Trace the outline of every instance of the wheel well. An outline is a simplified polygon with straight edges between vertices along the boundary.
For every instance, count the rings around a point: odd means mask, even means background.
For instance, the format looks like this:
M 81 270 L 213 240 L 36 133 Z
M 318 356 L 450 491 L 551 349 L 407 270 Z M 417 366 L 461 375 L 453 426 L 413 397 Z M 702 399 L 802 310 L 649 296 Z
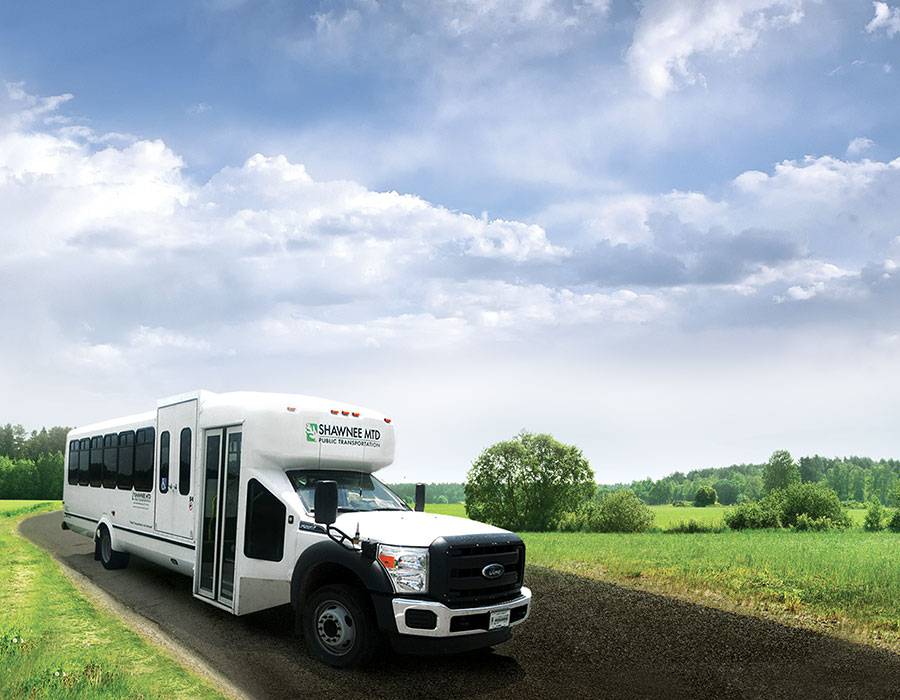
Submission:
M 357 574 L 343 565 L 331 562 L 324 562 L 317 565 L 297 580 L 292 588 L 292 599 L 295 609 L 300 609 L 310 594 L 322 586 L 334 584 L 345 584 L 365 589 L 363 582 Z

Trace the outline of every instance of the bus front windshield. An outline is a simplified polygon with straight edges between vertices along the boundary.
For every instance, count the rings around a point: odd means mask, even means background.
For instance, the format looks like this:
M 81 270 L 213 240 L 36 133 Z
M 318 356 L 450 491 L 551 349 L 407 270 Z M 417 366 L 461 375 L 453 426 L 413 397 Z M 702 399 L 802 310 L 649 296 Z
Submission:
M 338 511 L 343 512 L 409 510 L 408 506 L 397 496 L 370 474 L 356 471 L 326 470 L 291 470 L 286 473 L 293 487 L 300 497 L 308 513 L 314 513 L 315 491 L 317 482 L 329 480 L 337 482 L 338 492 Z

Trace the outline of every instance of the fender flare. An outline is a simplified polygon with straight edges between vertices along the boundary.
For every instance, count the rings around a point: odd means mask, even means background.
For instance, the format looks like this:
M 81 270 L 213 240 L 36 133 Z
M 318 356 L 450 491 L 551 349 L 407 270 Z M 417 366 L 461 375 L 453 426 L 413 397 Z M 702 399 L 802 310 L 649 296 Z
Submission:
M 309 593 L 314 574 L 318 568 L 324 565 L 338 566 L 351 572 L 358 582 L 371 594 L 393 594 L 393 588 L 385 572 L 378 562 L 358 552 L 352 551 L 330 539 L 326 538 L 306 548 L 298 558 L 295 564 L 291 580 L 291 602 L 295 610 L 299 610 Z
M 110 534 L 112 549 L 116 551 L 122 551 L 117 546 L 117 536 L 115 528 L 111 520 L 107 514 L 105 513 L 97 523 L 94 530 L 94 541 L 98 557 L 99 555 L 99 540 L 100 530 L 102 526 L 106 527 Z

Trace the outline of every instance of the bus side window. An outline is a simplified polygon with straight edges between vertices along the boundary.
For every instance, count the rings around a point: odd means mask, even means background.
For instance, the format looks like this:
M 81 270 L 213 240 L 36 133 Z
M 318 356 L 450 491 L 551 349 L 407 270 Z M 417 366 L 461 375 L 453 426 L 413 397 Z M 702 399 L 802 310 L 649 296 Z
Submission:
M 135 435 L 134 431 L 125 431 L 119 434 L 118 463 L 117 488 L 131 491 L 133 485 L 134 446 Z
M 153 463 L 155 435 L 155 428 L 143 428 L 136 431 L 134 458 L 134 487 L 136 491 L 148 492 L 152 491 L 153 479 Z
M 256 479 L 251 479 L 248 484 L 247 505 L 244 554 L 249 558 L 273 561 L 281 561 L 283 557 L 286 507 Z
M 91 438 L 90 449 L 89 476 L 90 487 L 100 487 L 102 482 L 103 448 L 103 436 L 96 436 Z
M 88 485 L 90 482 L 89 470 L 90 458 L 90 438 L 85 438 L 80 441 L 79 456 L 79 466 L 78 485 Z
M 169 431 L 163 431 L 160 436 L 160 448 L 159 463 L 160 467 L 159 480 L 159 492 L 163 494 L 168 493 L 169 477 L 170 455 L 170 435 Z
M 78 452 L 79 448 L 79 440 L 71 440 L 69 450 L 68 475 L 68 484 L 73 485 L 78 484 L 78 472 L 79 468 L 78 461 L 79 456 Z
M 103 457 L 102 486 L 105 488 L 115 488 L 117 482 L 118 460 L 118 434 L 109 434 L 104 436 L 103 441 Z
M 178 487 L 180 495 L 187 495 L 190 493 L 191 481 L 191 460 L 192 456 L 191 449 L 191 442 L 192 432 L 190 428 L 183 428 L 180 434 L 179 461 L 179 476 Z

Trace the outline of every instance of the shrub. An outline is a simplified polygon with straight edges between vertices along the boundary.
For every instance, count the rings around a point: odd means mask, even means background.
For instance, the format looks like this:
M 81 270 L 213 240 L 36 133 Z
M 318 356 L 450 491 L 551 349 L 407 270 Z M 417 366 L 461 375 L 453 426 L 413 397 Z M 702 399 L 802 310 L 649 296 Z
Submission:
M 598 500 L 584 503 L 577 511 L 564 514 L 560 520 L 559 529 L 566 531 L 608 532 L 643 532 L 651 527 L 654 516 L 652 510 L 639 499 L 633 491 L 623 490 L 605 494 Z
M 681 521 L 674 525 L 664 530 L 665 533 L 684 534 L 709 533 L 719 533 L 725 530 L 725 526 L 715 523 L 705 523 L 693 519 L 686 521 Z
M 786 527 L 795 526 L 799 515 L 804 514 L 813 519 L 827 518 L 831 520 L 835 527 L 848 527 L 851 523 L 835 492 L 823 484 L 817 483 L 795 483 L 778 493 L 773 494 L 772 498 L 780 503 L 780 517 L 782 525 Z
M 836 528 L 840 526 L 827 517 L 814 518 L 804 513 L 800 513 L 797 517 L 794 529 L 798 531 L 823 531 Z
M 873 498 L 870 503 L 866 513 L 863 526 L 866 531 L 874 532 L 881 531 L 884 527 L 884 511 L 878 498 Z
M 677 500 L 672 502 L 672 506 L 675 507 L 690 507 L 693 505 L 688 501 L 681 500 Z
M 761 501 L 744 503 L 726 512 L 724 517 L 725 523 L 728 527 L 735 530 L 773 528 L 781 527 L 780 513 L 776 503 L 771 499 L 765 499 Z
M 523 433 L 510 440 L 500 442 L 484 450 L 474 462 L 468 474 L 465 489 L 466 510 L 469 517 L 511 530 L 542 531 L 556 529 L 564 512 L 574 510 L 593 495 L 595 488 L 593 470 L 578 448 L 558 442 L 551 435 Z
M 695 494 L 694 505 L 698 507 L 703 507 L 715 504 L 717 499 L 717 491 L 711 486 L 701 486 Z
M 448 504 L 448 500 L 447 496 L 443 495 L 439 495 L 435 500 L 435 503 L 440 504 Z
M 889 520 L 887 525 L 888 529 L 894 532 L 900 533 L 900 508 L 898 508 L 893 514 Z

